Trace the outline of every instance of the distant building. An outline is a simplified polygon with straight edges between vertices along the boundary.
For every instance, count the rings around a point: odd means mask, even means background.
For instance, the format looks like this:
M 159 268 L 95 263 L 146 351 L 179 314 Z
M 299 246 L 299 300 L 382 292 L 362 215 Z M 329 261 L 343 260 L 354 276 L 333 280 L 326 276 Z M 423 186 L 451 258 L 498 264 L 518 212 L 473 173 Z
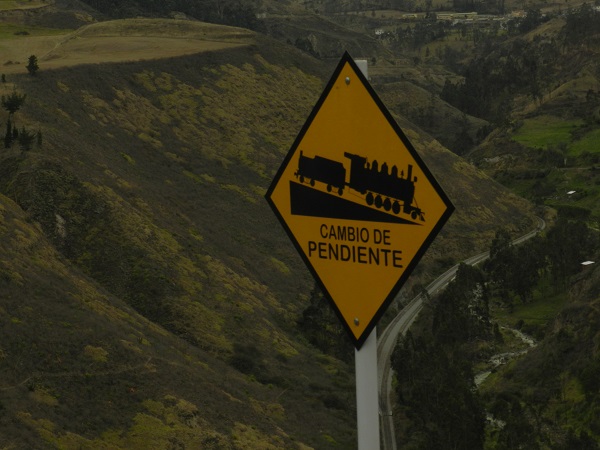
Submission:
M 450 13 L 437 13 L 435 16 L 436 20 L 445 21 L 450 21 L 454 20 L 454 14 Z

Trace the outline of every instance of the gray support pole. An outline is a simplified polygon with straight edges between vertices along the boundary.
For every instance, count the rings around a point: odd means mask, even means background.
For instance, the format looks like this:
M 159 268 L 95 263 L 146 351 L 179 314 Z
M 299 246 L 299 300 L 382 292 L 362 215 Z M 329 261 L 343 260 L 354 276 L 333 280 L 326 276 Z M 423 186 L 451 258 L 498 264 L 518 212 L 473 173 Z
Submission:
M 357 404 L 357 418 L 358 450 L 380 450 L 378 384 L 377 361 L 377 335 L 375 327 L 360 349 L 355 351 L 356 394 Z
M 377 352 L 377 339 L 376 326 L 372 331 L 362 346 L 360 350 L 355 350 L 356 397 L 357 401 L 357 420 L 358 450 L 380 450 L 379 401 L 378 393 Z M 368 64 L 367 60 L 356 60 L 355 62 L 367 80 L 368 78 Z

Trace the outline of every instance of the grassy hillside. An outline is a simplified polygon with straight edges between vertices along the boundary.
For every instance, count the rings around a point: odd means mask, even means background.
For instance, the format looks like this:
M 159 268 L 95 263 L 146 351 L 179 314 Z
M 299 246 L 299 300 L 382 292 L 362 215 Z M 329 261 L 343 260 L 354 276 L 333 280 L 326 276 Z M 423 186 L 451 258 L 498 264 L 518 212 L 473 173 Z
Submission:
M 271 442 L 274 448 L 291 444 L 289 438 L 277 430 L 265 410 L 282 419 L 285 414 L 281 404 L 267 400 L 272 393 L 246 378 L 209 354 L 187 344 L 141 316 L 64 260 L 18 206 L 2 196 L 2 270 L 0 315 L 2 339 L 0 363 L 3 375 L 0 390 L 2 412 L 0 445 L 4 448 L 146 448 L 151 439 L 158 449 L 177 444 L 187 446 L 204 445 L 208 448 L 243 448 L 254 439 Z M 250 422 L 248 409 L 256 409 L 261 418 Z
M 289 15 L 267 15 L 261 22 L 261 26 L 268 35 L 283 42 L 294 45 L 304 51 L 322 59 L 332 59 L 337 60 L 345 50 L 358 57 L 365 57 L 370 58 L 377 55 L 390 55 L 389 51 L 385 50 L 376 39 L 368 34 L 339 24 L 324 16 L 304 13 Z
M 108 21 L 89 24 L 75 30 L 9 23 L 0 23 L 1 39 L 3 74 L 26 73 L 25 64 L 30 54 L 36 55 L 40 64 L 46 69 L 111 62 L 127 62 L 171 57 L 248 45 L 254 42 L 254 33 L 245 29 L 184 20 L 142 19 L 131 19 L 119 21 Z
M 0 445 L 5 447 L 114 448 L 145 448 L 151 439 L 159 448 L 203 442 L 204 448 L 352 448 L 356 443 L 353 368 L 310 347 L 295 324 L 308 304 L 312 281 L 263 198 L 268 184 L 320 94 L 332 68 L 292 48 L 258 36 L 253 44 L 170 59 L 41 70 L 35 77 L 11 75 L 2 93 L 7 96 L 13 88 L 27 95 L 24 106 L 11 118 L 16 128 L 39 131 L 42 138 L 26 151 L 16 145 L 1 152 L 0 189 L 4 211 L 2 240 L 7 258 L 2 267 L 0 370 L 7 375 L 0 387 Z M 456 205 L 457 211 L 428 254 L 413 283 L 424 281 L 452 262 L 484 249 L 500 224 L 516 232 L 533 227 L 528 204 L 508 192 L 401 117 L 402 110 L 395 111 L 403 128 Z
M 27 363 L 7 340 L 2 365 L 15 371 L 5 386 L 3 436 L 5 446 L 47 441 L 73 448 L 82 441 L 88 448 L 145 446 L 134 439 L 173 439 L 174 430 L 159 428 L 160 423 L 182 427 L 185 436 L 215 443 L 214 448 L 250 448 L 257 442 L 276 448 L 352 446 L 354 442 L 351 370 L 339 362 L 315 353 L 296 333 L 295 324 L 310 286 L 306 274 L 298 271 L 299 262 L 270 214 L 255 212 L 264 207 L 265 164 L 275 167 L 275 156 L 256 157 L 259 148 L 276 146 L 265 139 L 291 138 L 286 125 L 256 134 L 240 112 L 263 111 L 265 128 L 273 128 L 279 117 L 263 105 L 293 100 L 309 109 L 311 100 L 298 85 L 308 83 L 319 89 L 319 79 L 292 68 L 278 68 L 255 51 L 230 54 L 212 54 L 194 59 L 124 67 L 110 66 L 42 73 L 15 83 L 27 94 L 27 104 L 13 117 L 16 125 L 43 131 L 43 145 L 23 154 L 17 147 L 3 152 L 2 190 L 26 210 L 40 239 L 42 230 L 59 252 L 52 256 L 85 278 L 80 289 L 101 291 L 103 297 L 118 298 L 122 316 L 141 321 L 149 330 L 95 333 L 120 328 L 117 322 L 109 326 L 93 315 L 83 320 L 64 318 L 63 311 L 50 309 L 43 324 L 17 313 L 20 307 L 39 317 L 39 302 L 59 302 L 68 295 L 79 299 L 78 290 L 48 287 L 58 283 L 74 284 L 69 270 L 60 276 L 46 275 L 35 288 L 39 296 L 14 297 L 18 303 L 4 306 L 10 319 L 31 331 L 12 334 L 26 348 L 39 347 L 36 338 L 58 335 L 40 350 L 40 355 L 55 347 L 46 364 L 38 365 L 39 355 L 26 353 Z M 42 409 L 37 401 L 14 403 L 14 398 L 39 389 L 23 381 L 32 378 L 53 399 Z M 68 377 L 54 377 L 54 373 L 76 372 L 86 392 L 74 390 Z M 71 416 L 55 418 L 54 409 L 69 409 Z M 244 98 L 245 89 L 252 89 L 263 97 Z M 179 400 L 187 418 L 177 422 Z M 297 63 L 309 68 L 315 64 L 299 56 Z M 168 345 L 172 341 L 181 347 L 181 357 Z M 52 258 L 35 256 L 35 261 L 53 263 Z M 90 415 L 76 421 L 84 407 Z M 28 425 L 27 442 L 19 430 Z M 111 375 L 123 370 L 125 381 Z M 231 405 L 240 410 L 237 421 Z M 15 257 L 15 264 L 31 264 Z M 91 337 L 78 331 L 81 325 Z

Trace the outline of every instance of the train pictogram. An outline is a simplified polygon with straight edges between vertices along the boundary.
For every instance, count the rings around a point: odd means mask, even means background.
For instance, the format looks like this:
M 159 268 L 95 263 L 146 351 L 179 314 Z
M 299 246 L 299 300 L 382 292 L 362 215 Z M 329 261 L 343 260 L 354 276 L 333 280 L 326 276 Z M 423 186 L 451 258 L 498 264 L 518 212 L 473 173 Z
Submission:
M 305 156 L 301 150 L 300 152 L 297 171 L 293 174 L 303 184 L 308 184 L 314 188 L 317 182 L 325 185 L 328 192 L 343 196 L 346 188 L 351 189 L 359 193 L 362 200 L 366 205 L 397 215 L 402 214 L 410 215 L 413 220 L 425 221 L 424 213 L 418 206 L 415 199 L 415 184 L 418 178 L 412 174 L 413 166 L 408 163 L 406 175 L 403 170 L 399 173 L 396 164 L 390 168 L 385 161 L 379 166 L 377 159 L 370 163 L 366 157 L 344 151 L 344 157 L 350 160 L 350 169 L 348 174 L 343 162 L 316 155 L 312 157 Z

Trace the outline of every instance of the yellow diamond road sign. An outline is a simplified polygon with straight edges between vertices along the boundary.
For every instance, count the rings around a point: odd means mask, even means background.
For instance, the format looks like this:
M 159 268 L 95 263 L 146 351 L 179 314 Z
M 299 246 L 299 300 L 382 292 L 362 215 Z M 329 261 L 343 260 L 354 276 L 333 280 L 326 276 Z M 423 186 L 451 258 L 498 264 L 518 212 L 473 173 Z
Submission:
M 334 307 L 358 350 L 424 253 L 426 249 L 452 213 L 454 207 L 348 53 L 345 53 L 328 84 L 286 157 L 266 194 L 266 199 L 282 223 L 303 259 Z

